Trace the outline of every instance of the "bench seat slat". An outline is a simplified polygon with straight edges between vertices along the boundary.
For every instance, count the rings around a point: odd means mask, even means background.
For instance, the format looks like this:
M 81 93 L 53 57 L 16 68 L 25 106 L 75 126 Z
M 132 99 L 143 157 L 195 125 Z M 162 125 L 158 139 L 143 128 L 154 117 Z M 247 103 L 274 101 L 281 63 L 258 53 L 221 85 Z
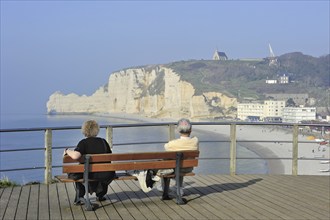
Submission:
M 137 180 L 137 177 L 128 175 L 127 173 L 116 173 L 117 177 L 113 180 Z M 83 179 L 75 180 L 68 178 L 68 175 L 58 175 L 54 177 L 59 180 L 61 182 L 81 182 L 85 181 Z M 175 176 L 175 174 L 167 174 L 165 175 L 160 175 L 160 177 L 170 178 L 174 178 Z M 182 176 L 193 176 L 196 174 L 192 172 L 188 173 L 183 173 L 179 174 Z M 97 180 L 89 179 L 89 181 L 95 181 Z

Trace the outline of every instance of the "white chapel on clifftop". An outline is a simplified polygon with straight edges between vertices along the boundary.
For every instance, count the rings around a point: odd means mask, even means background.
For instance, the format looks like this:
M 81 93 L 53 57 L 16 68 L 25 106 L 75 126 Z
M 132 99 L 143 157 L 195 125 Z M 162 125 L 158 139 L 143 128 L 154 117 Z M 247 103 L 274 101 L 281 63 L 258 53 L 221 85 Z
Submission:
M 218 50 L 216 49 L 213 56 L 213 60 L 228 60 L 228 58 L 225 53 L 226 52 L 218 52 Z

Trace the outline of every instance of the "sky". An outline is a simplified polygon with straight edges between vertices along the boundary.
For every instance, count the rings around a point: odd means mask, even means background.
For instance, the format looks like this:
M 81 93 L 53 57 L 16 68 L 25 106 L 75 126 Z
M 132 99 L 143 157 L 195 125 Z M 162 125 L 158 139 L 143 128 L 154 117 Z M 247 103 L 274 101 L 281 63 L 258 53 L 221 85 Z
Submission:
M 91 95 L 101 86 L 106 84 L 111 73 L 125 68 L 153 64 L 164 64 L 176 61 L 195 59 L 211 59 L 215 49 L 226 53 L 229 59 L 252 58 L 263 58 L 269 56 L 269 42 L 276 56 L 294 52 L 299 52 L 316 57 L 329 54 L 329 0 L 279 1 L 134 1 L 23 1 L 1 0 L 1 48 L 1 108 L 1 117 L 11 114 L 47 114 L 46 103 L 52 93 L 59 91 L 65 94 Z

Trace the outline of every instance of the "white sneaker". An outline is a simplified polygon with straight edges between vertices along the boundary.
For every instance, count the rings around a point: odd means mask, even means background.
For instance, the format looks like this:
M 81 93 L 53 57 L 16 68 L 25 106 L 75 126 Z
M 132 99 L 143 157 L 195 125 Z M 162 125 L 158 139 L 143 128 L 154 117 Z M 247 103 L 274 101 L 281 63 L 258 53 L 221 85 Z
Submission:
M 156 189 L 160 192 L 163 192 L 163 188 L 161 182 L 160 182 L 156 185 Z
M 180 195 L 183 196 L 184 196 L 184 192 L 182 187 L 181 186 L 179 192 L 180 190 Z

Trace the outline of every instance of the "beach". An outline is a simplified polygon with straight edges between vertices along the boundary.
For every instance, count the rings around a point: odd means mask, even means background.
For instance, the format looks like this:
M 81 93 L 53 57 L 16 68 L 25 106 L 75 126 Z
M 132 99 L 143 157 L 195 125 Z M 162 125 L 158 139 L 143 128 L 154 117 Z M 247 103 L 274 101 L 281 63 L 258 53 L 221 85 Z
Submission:
M 254 125 L 238 125 L 236 130 L 237 142 L 248 140 L 267 141 L 271 140 L 271 142 L 240 142 L 241 145 L 257 154 L 262 158 L 284 158 L 282 159 L 267 159 L 269 174 L 283 174 L 292 175 L 292 142 L 293 138 L 291 129 L 282 129 L 272 125 L 268 126 Z M 329 139 L 327 145 L 320 145 L 317 140 L 308 140 L 308 136 L 302 134 L 298 134 L 298 142 L 308 141 L 311 143 L 298 143 L 298 175 L 330 175 L 330 172 L 326 172 L 330 167 L 329 160 L 330 162 L 330 154 Z M 142 122 L 175 122 L 177 119 L 163 119 L 143 117 L 141 115 L 121 114 L 112 114 L 108 116 L 135 120 Z M 197 125 L 192 128 L 195 129 L 199 129 L 204 131 L 213 132 L 229 138 L 230 134 L 230 129 L 229 125 L 216 125 L 212 126 L 204 125 Z
M 271 140 L 273 142 L 242 142 L 243 146 L 256 153 L 263 158 L 292 158 L 292 143 L 287 143 L 293 141 L 292 132 L 289 130 L 285 130 L 272 126 L 264 126 L 238 125 L 236 131 L 237 141 L 250 140 L 267 141 Z M 329 172 L 323 172 L 330 169 L 330 163 L 324 163 L 330 160 L 329 144 L 325 145 L 321 145 L 316 141 L 310 141 L 313 143 L 299 143 L 298 146 L 298 165 L 298 175 L 329 175 Z M 267 160 L 269 168 L 269 174 L 292 174 L 292 163 L 291 159 L 277 159 L 279 160 L 271 159 Z M 217 125 L 215 126 L 204 126 L 202 129 L 228 136 L 230 135 L 230 131 L 229 126 Z M 299 134 L 298 141 L 308 141 L 306 135 Z M 312 160 L 317 158 L 322 160 Z

